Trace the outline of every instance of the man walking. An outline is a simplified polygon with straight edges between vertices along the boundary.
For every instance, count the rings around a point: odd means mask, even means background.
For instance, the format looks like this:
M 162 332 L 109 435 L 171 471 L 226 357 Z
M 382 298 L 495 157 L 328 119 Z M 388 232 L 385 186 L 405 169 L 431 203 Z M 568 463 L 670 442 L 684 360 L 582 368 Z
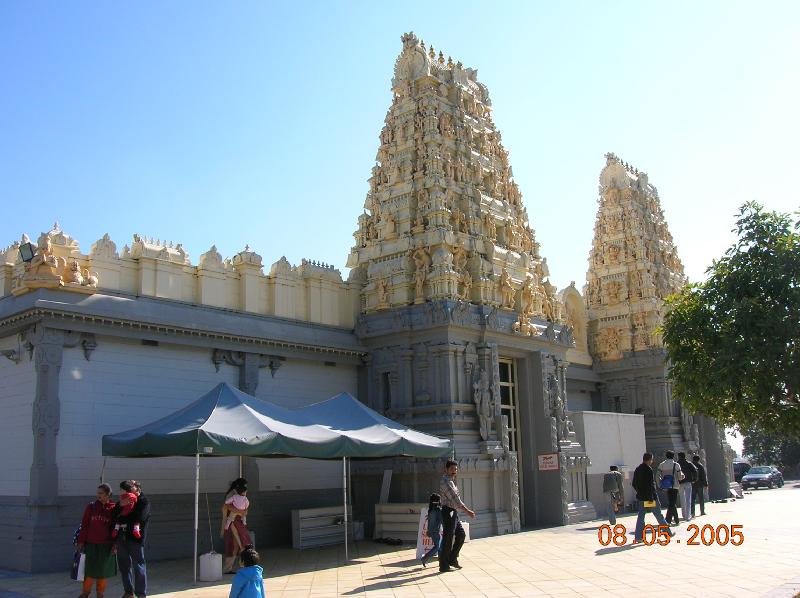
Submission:
M 117 521 L 126 524 L 126 528 L 122 530 L 116 541 L 117 559 L 125 593 L 123 598 L 145 598 L 147 591 L 147 577 L 144 553 L 144 543 L 147 537 L 148 522 L 150 517 L 150 506 L 149 501 L 142 493 L 141 486 L 134 480 L 126 480 L 120 483 L 121 491 L 137 493 L 137 502 L 132 512 L 127 516 L 119 516 Z M 137 521 L 140 525 L 140 537 L 136 537 L 127 527 Z
M 668 505 L 666 515 L 666 521 L 669 523 L 679 524 L 677 505 L 678 492 L 680 487 L 679 481 L 683 475 L 681 468 L 674 460 L 674 452 L 669 450 L 665 454 L 666 458 L 658 467 L 659 487 L 667 492 Z
M 643 461 L 636 469 L 633 476 L 632 485 L 636 491 L 636 497 L 639 504 L 638 514 L 634 537 L 636 543 L 642 541 L 642 536 L 644 528 L 644 521 L 646 512 L 652 512 L 655 516 L 658 523 L 668 528 L 668 524 L 663 517 L 655 485 L 655 475 L 652 469 L 653 455 L 647 452 L 643 454 Z M 670 535 L 675 536 L 674 532 L 670 530 Z
M 618 470 L 617 465 L 612 465 L 609 472 L 604 475 L 603 484 L 603 491 L 606 496 L 609 511 L 608 512 L 609 521 L 612 526 L 616 524 L 616 513 L 618 509 L 624 502 L 624 493 L 622 475 Z
M 455 482 L 459 467 L 455 461 L 447 460 L 445 467 L 445 471 L 440 480 L 440 488 L 443 534 L 439 558 L 439 572 L 450 572 L 452 567 L 461 569 L 458 559 L 460 551 L 465 539 L 465 533 L 458 516 L 459 509 L 474 519 L 475 513 L 465 505 L 461 499 L 459 490 Z
M 687 521 L 691 520 L 693 515 L 691 511 L 693 487 L 698 478 L 698 473 L 693 464 L 687 461 L 685 452 L 678 452 L 678 462 L 684 475 L 680 481 L 680 485 L 683 517 Z
M 699 500 L 700 508 L 700 515 L 705 515 L 704 500 L 705 489 L 708 485 L 706 470 L 700 459 L 700 455 L 694 455 L 692 459 L 694 465 L 697 471 L 697 481 L 693 482 L 692 493 L 692 504 L 691 513 L 693 518 L 695 515 L 695 505 Z

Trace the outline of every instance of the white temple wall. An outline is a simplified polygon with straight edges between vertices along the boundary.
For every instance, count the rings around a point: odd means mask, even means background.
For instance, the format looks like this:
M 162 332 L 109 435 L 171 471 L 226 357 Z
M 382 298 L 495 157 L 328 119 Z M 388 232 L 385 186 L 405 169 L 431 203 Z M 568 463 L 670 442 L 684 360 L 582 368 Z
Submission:
M 590 459 L 591 463 L 587 469 L 587 484 L 589 500 L 593 503 L 598 514 L 602 516 L 607 513 L 608 508 L 602 489 L 603 475 L 608 472 L 611 465 L 617 465 L 624 476 L 625 503 L 629 505 L 635 498 L 635 493 L 630 484 L 634 470 L 641 462 L 642 456 L 646 449 L 644 423 L 644 416 L 636 414 L 614 413 L 590 411 L 572 412 L 576 434 Z
M 174 345 L 144 346 L 141 341 L 102 336 L 97 338 L 97 346 L 87 362 L 80 347 L 65 349 L 60 379 L 61 423 L 58 439 L 59 492 L 61 496 L 90 496 L 99 481 L 103 465 L 102 436 L 130 429 L 149 423 L 169 414 L 190 403 L 222 381 L 237 386 L 238 369 L 223 363 L 216 373 L 209 350 Z M 149 494 L 194 492 L 194 467 L 192 458 L 169 457 L 150 459 L 107 458 L 104 478 L 114 489 L 120 480 L 130 478 L 141 480 Z M 201 487 L 216 491 L 238 475 L 238 458 L 206 458 L 201 460 Z
M 20 349 L 16 335 L 0 339 L 0 349 L 18 351 L 22 352 L 20 364 L 0 356 L 0 431 L 0 455 L 4 456 L 3 465 L 0 469 L 0 496 L 29 496 L 30 470 L 33 457 L 32 412 L 35 391 L 35 373 L 33 365 L 24 349 Z
M 87 362 L 80 347 L 65 349 L 61 377 L 61 425 L 58 441 L 59 494 L 63 496 L 89 496 L 99 482 L 103 464 L 101 436 L 137 427 L 167 415 L 188 404 L 220 382 L 238 386 L 238 369 L 224 363 L 216 373 L 209 350 L 174 345 L 144 346 L 140 341 L 98 336 L 97 346 Z M 356 367 L 339 364 L 331 366 L 299 359 L 286 359 L 273 378 L 268 367 L 260 371 L 257 397 L 288 407 L 298 407 L 326 399 L 340 392 L 357 393 Z M 149 494 L 178 494 L 194 492 L 194 471 L 192 457 L 167 457 L 152 459 L 106 458 L 104 479 L 114 486 L 122 479 L 132 478 L 141 480 Z M 257 460 L 261 490 L 300 490 L 341 487 L 341 462 L 277 458 Z M 201 491 L 221 492 L 228 482 L 238 476 L 238 458 L 201 458 Z M 30 441 L 30 410 L 28 406 L 20 433 Z M 19 494 L 26 495 L 28 491 L 26 478 Z M 13 475 L 27 475 L 30 459 L 22 471 Z M 29 389 L 31 403 L 34 390 Z
M 357 372 L 355 367 L 343 365 L 327 366 L 323 363 L 288 359 L 272 377 L 269 368 L 259 370 L 259 382 L 256 393 L 258 397 L 288 408 L 297 408 L 327 399 L 341 392 L 347 392 L 357 397 Z M 259 470 L 260 490 L 304 490 L 342 487 L 342 460 L 317 460 L 288 458 L 256 459 Z

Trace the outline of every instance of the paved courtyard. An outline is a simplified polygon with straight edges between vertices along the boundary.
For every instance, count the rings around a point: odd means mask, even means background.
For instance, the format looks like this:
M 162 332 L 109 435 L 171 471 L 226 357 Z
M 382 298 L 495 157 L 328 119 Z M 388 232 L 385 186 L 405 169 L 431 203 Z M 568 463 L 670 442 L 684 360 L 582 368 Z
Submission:
M 743 525 L 744 541 L 741 545 L 687 545 L 690 535 L 685 523 L 677 529 L 677 535 L 668 546 L 632 546 L 630 534 L 624 546 L 600 546 L 597 531 L 600 521 L 470 541 L 462 552 L 463 571 L 439 575 L 434 565 L 422 569 L 410 547 L 393 547 L 361 541 L 352 552 L 353 561 L 342 567 L 342 548 L 299 551 L 283 549 L 264 550 L 267 594 L 277 598 L 321 598 L 327 596 L 418 597 L 585 596 L 595 598 L 604 597 L 673 595 L 703 597 L 796 596 L 800 591 L 800 518 L 797 507 L 800 496 L 800 483 L 790 481 L 783 489 L 755 491 L 741 501 L 708 505 L 707 516 L 694 520 L 700 525 Z M 150 596 L 190 598 L 228 597 L 229 583 L 191 584 L 191 560 L 152 563 Z M 27 575 L 0 572 L 0 598 L 75 597 L 79 592 L 78 583 L 68 580 L 68 573 Z M 105 596 L 117 598 L 123 594 L 118 580 L 112 581 Z M 618 520 L 632 531 L 636 517 L 627 515 Z M 672 570 L 668 576 L 660 572 L 666 567 Z

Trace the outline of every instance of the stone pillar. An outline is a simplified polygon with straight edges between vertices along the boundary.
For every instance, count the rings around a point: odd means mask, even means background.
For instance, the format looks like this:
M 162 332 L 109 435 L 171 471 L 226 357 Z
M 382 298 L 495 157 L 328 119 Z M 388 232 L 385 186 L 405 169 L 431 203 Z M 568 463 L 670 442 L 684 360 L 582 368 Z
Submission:
M 705 465 L 709 486 L 708 490 L 709 498 L 713 500 L 727 498 L 731 480 L 726 464 L 726 448 L 727 444 L 724 438 L 724 433 L 714 419 L 704 416 L 694 416 L 699 426 L 701 445 L 705 453 Z
M 25 333 L 25 340 L 32 346 L 36 382 L 32 413 L 33 449 L 33 459 L 31 464 L 28 509 L 29 536 L 26 542 L 17 544 L 15 549 L 26 553 L 20 559 L 20 563 L 29 563 L 27 568 L 31 571 L 49 570 L 53 562 L 64 561 L 62 536 L 66 532 L 59 518 L 59 472 L 57 460 L 57 446 L 61 408 L 59 392 L 60 372 L 63 361 L 63 348 L 76 346 L 80 340 L 80 334 L 50 328 L 37 324 Z
M 77 345 L 80 338 L 79 334 L 45 327 L 39 324 L 26 333 L 26 341 L 33 346 L 33 357 L 36 376 L 36 393 L 34 398 L 32 424 L 34 441 L 33 460 L 30 477 L 30 500 L 33 505 L 54 505 L 58 496 L 57 440 L 60 424 L 59 378 L 63 359 L 63 350 L 65 346 L 73 347 Z

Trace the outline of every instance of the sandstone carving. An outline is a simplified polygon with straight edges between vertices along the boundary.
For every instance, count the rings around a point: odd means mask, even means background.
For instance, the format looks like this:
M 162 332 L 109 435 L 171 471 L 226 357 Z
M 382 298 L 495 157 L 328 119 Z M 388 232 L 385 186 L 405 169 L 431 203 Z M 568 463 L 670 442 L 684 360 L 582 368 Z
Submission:
M 588 343 L 595 359 L 609 361 L 621 359 L 626 352 L 645 350 L 662 344 L 657 328 L 663 313 L 663 298 L 679 290 L 685 281 L 683 268 L 664 218 L 656 188 L 649 183 L 647 174 L 623 162 L 613 154 L 606 154 L 606 165 L 600 174 L 600 198 L 586 287 L 589 312 Z M 627 326 L 607 323 L 612 322 L 627 322 Z

